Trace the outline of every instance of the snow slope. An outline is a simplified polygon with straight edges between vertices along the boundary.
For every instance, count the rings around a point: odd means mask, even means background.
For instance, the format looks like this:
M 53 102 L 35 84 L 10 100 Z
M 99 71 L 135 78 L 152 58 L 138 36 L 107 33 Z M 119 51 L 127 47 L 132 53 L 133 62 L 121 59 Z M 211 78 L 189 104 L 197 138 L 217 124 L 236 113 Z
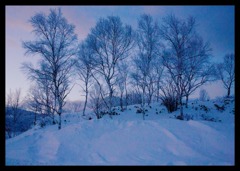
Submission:
M 61 130 L 58 130 L 56 125 L 48 126 L 44 128 L 35 127 L 14 138 L 6 140 L 6 165 L 235 165 L 234 157 L 235 153 L 234 144 L 234 116 L 231 112 L 235 103 L 227 104 L 225 112 L 220 112 L 213 108 L 213 103 L 210 101 L 202 103 L 212 109 L 207 115 L 215 116 L 217 122 L 208 121 L 201 119 L 202 111 L 191 107 L 183 110 L 187 113 L 194 115 L 193 120 L 186 121 L 178 120 L 174 117 L 178 112 L 168 114 L 164 108 L 158 104 L 153 104 L 148 110 L 146 120 L 142 120 L 142 114 L 136 114 L 136 105 L 131 106 L 127 111 L 115 116 L 111 120 L 107 115 L 100 119 L 86 120 L 76 114 L 67 114 L 63 115 L 63 125 Z M 155 113 L 161 110 L 160 114 Z

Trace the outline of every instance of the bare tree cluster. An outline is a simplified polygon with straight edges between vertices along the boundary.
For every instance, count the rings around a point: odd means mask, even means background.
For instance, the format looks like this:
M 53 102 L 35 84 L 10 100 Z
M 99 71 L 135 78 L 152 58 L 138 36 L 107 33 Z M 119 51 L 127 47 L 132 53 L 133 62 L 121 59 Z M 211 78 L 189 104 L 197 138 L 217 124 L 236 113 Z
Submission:
M 36 36 L 35 41 L 27 41 L 23 42 L 23 46 L 26 50 L 26 54 L 37 55 L 41 57 L 36 68 L 31 64 L 24 63 L 23 68 L 31 80 L 35 81 L 36 85 L 31 88 L 29 96 L 29 108 L 37 113 L 47 114 L 53 118 L 57 114 L 59 117 L 58 126 L 61 130 L 61 116 L 67 97 L 71 90 L 71 79 L 73 75 L 77 75 L 77 84 L 82 88 L 84 99 L 82 116 L 86 115 L 88 106 L 94 112 L 97 118 L 101 118 L 104 113 L 108 113 L 111 119 L 112 117 L 115 97 L 119 96 L 119 105 L 123 112 L 129 104 L 140 103 L 142 109 L 143 119 L 145 119 L 145 106 L 154 101 L 161 102 L 166 106 L 169 112 L 173 112 L 180 107 L 180 117 L 184 119 L 183 110 L 183 98 L 186 98 L 186 107 L 188 107 L 188 102 L 189 96 L 205 83 L 216 80 L 216 74 L 218 79 L 221 79 L 225 87 L 228 91 L 228 97 L 230 94 L 230 90 L 235 80 L 234 69 L 234 54 L 225 55 L 224 63 L 220 64 L 216 67 L 216 72 L 210 61 L 211 57 L 211 51 L 210 44 L 204 40 L 197 32 L 196 22 L 194 18 L 190 17 L 185 20 L 180 19 L 173 15 L 169 15 L 163 18 L 161 23 L 156 22 L 150 15 L 144 14 L 139 17 L 137 30 L 133 30 L 130 25 L 124 25 L 119 16 L 109 16 L 105 18 L 100 18 L 91 30 L 86 39 L 77 44 L 77 37 L 74 31 L 75 27 L 64 18 L 60 9 L 51 9 L 49 15 L 38 13 L 31 17 L 30 22 Z M 72 104 L 72 108 L 77 111 L 78 104 Z
M 145 111 L 144 107 L 147 100 L 148 106 L 151 102 L 154 91 L 155 76 L 153 73 L 153 66 L 156 61 L 160 60 L 160 56 L 159 58 L 161 47 L 159 27 L 157 23 L 153 21 L 153 18 L 149 15 L 144 14 L 140 18 L 138 22 L 138 28 L 136 33 L 137 51 L 136 55 L 133 62 L 135 67 L 135 72 L 132 73 L 132 79 L 134 80 L 135 84 L 139 89 L 140 87 L 142 97 L 141 108 L 142 108 L 143 120 L 145 117 Z M 156 66 L 159 67 L 158 69 L 162 66 Z
M 105 84 L 108 90 L 107 96 L 105 96 L 105 100 L 107 100 L 106 105 L 108 109 L 109 116 L 111 117 L 113 104 L 112 97 L 113 99 L 114 92 L 118 79 L 119 72 L 117 67 L 120 62 L 128 57 L 130 52 L 134 45 L 134 35 L 131 26 L 127 25 L 123 25 L 119 17 L 114 16 L 110 16 L 106 18 L 102 18 L 97 22 L 95 27 L 91 29 L 91 33 L 87 36 L 86 42 L 88 46 L 91 50 L 93 57 L 93 61 L 94 69 L 93 67 L 94 77 L 96 81 L 96 74 L 103 80 L 104 80 L 103 84 Z M 104 85 L 97 84 L 102 87 L 99 89 L 102 90 Z
M 196 23 L 194 17 L 189 17 L 186 21 L 178 19 L 175 15 L 169 15 L 163 19 L 163 23 L 160 31 L 162 38 L 166 41 L 166 46 L 163 55 L 163 65 L 165 66 L 168 76 L 173 81 L 173 85 L 177 94 L 178 103 L 180 106 L 180 116 L 183 120 L 183 97 L 186 97 L 186 106 L 187 108 L 188 98 L 190 94 L 191 94 L 199 87 L 212 79 L 214 73 L 211 66 L 209 61 L 211 49 L 208 43 L 204 43 L 203 39 L 197 34 L 196 29 Z
M 65 113 L 66 112 L 72 112 L 76 113 L 81 112 L 82 107 L 82 103 L 79 101 L 67 101 L 66 104 L 63 109 Z
M 13 93 L 10 89 L 10 93 L 7 96 L 7 100 L 6 114 L 6 119 L 5 130 L 8 135 L 10 138 L 15 136 L 17 131 L 16 127 L 22 114 L 20 109 L 21 105 L 21 91 L 22 90 L 18 89 L 14 92 Z
M 232 52 L 231 54 L 226 54 L 224 57 L 224 62 L 216 65 L 216 75 L 217 79 L 220 79 L 223 84 L 225 89 L 227 89 L 227 97 L 231 96 L 230 95 L 231 89 L 234 84 L 235 80 L 235 56 Z

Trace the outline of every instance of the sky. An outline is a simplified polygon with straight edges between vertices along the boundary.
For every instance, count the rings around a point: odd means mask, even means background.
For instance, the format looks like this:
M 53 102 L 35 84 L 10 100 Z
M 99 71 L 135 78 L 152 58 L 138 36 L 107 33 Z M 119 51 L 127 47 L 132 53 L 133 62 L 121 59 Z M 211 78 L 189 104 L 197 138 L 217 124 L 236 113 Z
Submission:
M 234 32 L 235 24 L 234 6 L 152 6 L 137 6 L 5 6 L 5 73 L 6 77 L 5 84 L 5 94 L 20 88 L 22 92 L 22 97 L 26 96 L 26 95 L 31 83 L 27 78 L 21 68 L 23 62 L 31 62 L 36 65 L 39 58 L 36 56 L 26 56 L 25 51 L 22 47 L 22 41 L 34 40 L 34 35 L 32 32 L 33 29 L 28 21 L 33 16 L 38 12 L 42 12 L 48 14 L 50 8 L 61 8 L 63 15 L 68 21 L 70 23 L 75 25 L 75 32 L 78 36 L 79 42 L 85 39 L 88 33 L 90 33 L 90 29 L 94 27 L 99 18 L 103 17 L 104 18 L 110 15 L 119 16 L 124 24 L 130 24 L 135 30 L 137 27 L 137 21 L 140 15 L 145 13 L 150 15 L 161 24 L 162 18 L 171 13 L 182 19 L 186 19 L 189 15 L 195 17 L 197 24 L 197 31 L 202 36 L 205 41 L 209 41 L 213 50 L 212 53 L 212 62 L 223 62 L 223 56 L 228 53 L 234 53 L 235 46 L 234 41 L 235 36 Z M 219 97 L 225 95 L 226 91 L 220 81 L 202 87 L 208 92 L 210 98 Z M 76 85 L 66 99 L 71 101 L 83 99 L 83 94 L 80 87 Z M 198 91 L 190 97 L 195 98 L 199 96 Z M 235 93 L 233 89 L 231 93 Z

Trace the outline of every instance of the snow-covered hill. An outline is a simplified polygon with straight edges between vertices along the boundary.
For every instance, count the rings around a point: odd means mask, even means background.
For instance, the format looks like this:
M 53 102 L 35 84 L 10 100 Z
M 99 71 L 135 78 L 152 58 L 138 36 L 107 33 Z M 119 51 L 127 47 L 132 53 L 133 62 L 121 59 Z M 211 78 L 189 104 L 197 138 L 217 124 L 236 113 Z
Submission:
M 78 114 L 63 114 L 63 125 L 61 130 L 58 130 L 57 125 L 48 126 L 44 128 L 36 127 L 23 133 L 16 137 L 6 140 L 6 165 L 234 165 L 235 148 L 234 131 L 234 99 L 228 100 L 218 99 L 220 100 L 202 102 L 198 101 L 191 101 L 188 108 L 184 108 L 184 112 L 189 116 L 189 120 L 179 120 L 175 117 L 180 111 L 168 114 L 164 106 L 156 103 L 147 108 L 147 113 L 146 120 L 142 120 L 142 115 L 136 112 L 138 105 L 133 105 L 123 112 L 117 111 L 121 115 L 115 115 L 112 120 L 107 115 L 98 120 L 95 118 L 91 120 L 84 119 Z M 224 111 L 218 110 L 215 104 L 220 107 L 224 105 Z

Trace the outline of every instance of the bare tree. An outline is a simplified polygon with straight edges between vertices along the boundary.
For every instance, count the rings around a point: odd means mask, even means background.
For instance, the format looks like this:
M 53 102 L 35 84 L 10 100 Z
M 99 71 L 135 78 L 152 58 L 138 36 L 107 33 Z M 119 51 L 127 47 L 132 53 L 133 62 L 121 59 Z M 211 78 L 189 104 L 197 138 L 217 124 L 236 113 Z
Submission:
M 71 102 L 70 104 L 73 112 L 79 112 L 81 108 L 81 103 L 77 101 L 73 101 L 75 102 Z
M 21 102 L 21 89 L 18 89 L 14 92 L 13 93 L 10 89 L 10 93 L 7 96 L 7 101 L 6 118 L 5 131 L 7 132 L 10 138 L 13 136 L 15 136 L 17 131 L 16 126 L 18 121 L 22 114 L 20 110 Z
M 207 91 L 205 89 L 201 89 L 199 93 L 199 100 L 201 101 L 205 101 L 209 99 L 209 97 Z
M 235 56 L 232 52 L 231 54 L 226 54 L 224 57 L 224 61 L 223 63 L 219 63 L 216 68 L 217 69 L 217 73 L 216 74 L 217 78 L 221 80 L 223 84 L 225 89 L 227 89 L 227 97 L 229 97 L 230 96 L 231 88 L 233 85 L 235 81 Z
M 142 112 L 140 113 L 145 112 L 145 111 L 143 103 L 145 104 L 145 95 L 143 99 L 143 92 L 145 92 L 146 87 L 141 77 L 140 76 L 139 70 L 135 70 L 135 71 L 130 72 L 130 83 L 132 86 L 132 90 L 130 90 L 128 100 L 130 105 L 136 104 L 140 104 L 141 108 L 140 110 Z M 146 119 L 144 118 L 145 113 L 143 113 L 143 119 Z M 144 112 L 143 110 L 144 108 Z
M 153 68 L 153 62 L 159 54 L 160 46 L 161 46 L 160 41 L 160 37 L 158 24 L 157 23 L 153 21 L 152 17 L 149 15 L 143 14 L 140 18 L 138 22 L 138 26 L 136 40 L 138 47 L 137 54 L 134 60 L 135 68 L 135 73 L 131 77 L 136 79 L 135 80 L 140 82 L 140 86 L 142 91 L 142 101 L 141 105 L 143 116 L 143 120 L 145 117 L 145 112 L 144 107 L 146 99 L 146 94 L 148 90 L 149 101 L 147 102 L 150 103 L 153 92 L 153 84 L 155 81 L 151 76 L 151 75 Z
M 142 99 L 141 98 L 141 94 L 136 91 L 132 91 L 134 90 L 128 92 L 128 104 L 130 105 L 137 104 L 141 104 Z
M 83 110 L 83 116 L 85 116 L 85 112 L 87 104 L 88 98 L 89 89 L 92 85 L 93 84 L 92 75 L 92 68 L 93 70 L 92 62 L 93 56 L 92 58 L 93 53 L 91 52 L 91 48 L 87 47 L 87 45 L 86 43 L 82 43 L 80 46 L 77 59 L 76 66 L 75 64 L 77 71 L 77 75 L 78 73 L 79 78 L 84 84 L 84 86 L 82 86 L 80 85 L 83 90 L 85 93 L 85 100 Z
M 147 101 L 148 107 L 152 101 L 153 94 L 155 93 L 154 84 L 155 86 L 156 80 L 155 75 L 153 72 L 151 73 L 147 76 L 147 81 L 148 83 L 146 87 L 147 89 Z
M 41 58 L 41 63 L 40 63 L 43 67 L 38 69 L 28 66 L 29 72 L 36 73 L 40 72 L 44 74 L 51 84 L 51 90 L 54 96 L 54 105 L 53 109 L 59 116 L 58 128 L 61 129 L 61 119 L 62 109 L 65 104 L 65 99 L 70 91 L 70 83 L 69 78 L 71 69 L 74 63 L 72 59 L 76 52 L 76 48 L 75 44 L 77 40 L 77 36 L 74 32 L 74 26 L 68 23 L 66 19 L 63 16 L 61 10 L 50 9 L 50 13 L 47 17 L 44 13 L 38 13 L 31 17 L 30 22 L 33 28 L 33 31 L 37 37 L 35 41 L 31 41 L 23 42 L 23 46 L 26 50 L 26 54 L 38 54 Z
M 67 101 L 65 106 L 64 107 L 64 111 L 67 112 L 80 112 L 81 108 L 81 102 L 79 101 Z
M 42 113 L 41 97 L 42 93 L 40 89 L 40 92 L 39 89 L 36 87 L 31 87 L 30 90 L 30 92 L 26 98 L 27 98 L 26 101 L 27 109 L 33 112 L 34 112 L 34 125 L 36 125 L 37 121 L 37 113 Z
M 55 124 L 56 122 L 54 118 L 55 112 L 54 108 L 56 104 L 56 103 L 52 89 L 52 83 L 47 74 L 48 73 L 48 69 L 43 60 L 42 59 L 39 63 L 40 65 L 39 69 L 33 67 L 31 63 L 23 63 L 22 68 L 24 72 L 28 75 L 28 79 L 29 79 L 35 83 L 30 87 L 29 92 L 26 98 L 27 108 L 31 111 L 35 113 L 35 120 L 36 118 L 36 114 L 38 113 L 43 115 L 44 116 L 42 121 L 40 122 L 44 123 L 44 119 L 46 115 L 52 118 L 52 123 Z
M 46 81 L 45 84 L 36 84 L 31 87 L 30 86 L 29 92 L 26 99 L 27 103 L 27 106 L 29 110 L 34 112 L 35 113 L 34 124 L 36 124 L 37 116 L 37 114 L 41 114 L 43 117 L 42 123 L 46 122 L 44 120 L 45 116 L 47 116 L 52 119 L 52 123 L 54 124 L 56 123 L 54 117 L 54 109 L 53 111 L 54 105 L 54 99 L 53 95 L 50 91 L 50 89 L 46 88 Z
M 184 96 L 188 96 L 193 92 L 201 85 L 205 83 L 208 79 L 208 75 L 206 71 L 210 68 L 206 66 L 210 49 L 208 44 L 203 43 L 202 38 L 196 34 L 196 23 L 194 18 L 190 17 L 186 20 L 181 20 L 177 18 L 173 15 L 169 15 L 163 19 L 163 23 L 161 29 L 161 34 L 164 39 L 166 43 L 166 48 L 163 54 L 163 63 L 176 88 L 178 100 L 180 105 L 180 117 L 183 118 L 183 106 L 182 99 Z
M 128 84 L 128 80 L 129 76 L 128 77 L 129 70 L 128 72 L 129 67 L 126 62 L 124 65 L 123 63 L 124 68 L 123 66 L 124 70 L 123 74 L 124 72 L 124 78 L 123 76 L 124 80 L 123 78 L 124 82 L 125 94 L 125 98 L 126 110 L 129 104 L 129 100 L 128 89 L 129 88 Z
M 158 103 L 160 99 L 161 83 L 161 82 L 164 70 L 164 66 L 162 64 L 162 60 L 160 59 L 158 59 L 154 62 L 153 67 L 153 76 L 151 76 L 155 78 L 154 81 L 155 81 L 154 84 L 155 88 L 154 88 L 155 90 L 154 91 L 156 99 L 156 100 Z
M 53 124 L 55 124 L 54 116 L 55 112 L 54 108 L 56 103 L 52 89 L 53 85 L 49 75 L 49 69 L 45 62 L 40 60 L 39 65 L 40 63 L 40 68 L 38 69 L 33 67 L 31 63 L 24 63 L 22 67 L 23 71 L 25 71 L 28 76 L 28 77 L 31 81 L 35 81 L 35 83 L 32 87 L 31 86 L 29 91 L 30 93 L 28 96 L 28 101 L 29 101 L 34 104 L 35 102 L 38 106 L 39 110 L 41 114 L 45 114 L 53 119 Z
M 162 101 L 163 105 L 165 105 L 169 113 L 171 113 L 177 110 L 177 106 L 178 102 L 177 93 L 175 85 L 172 79 L 168 78 L 166 78 L 164 82 L 163 80 L 160 85 L 159 84 L 160 88 L 160 89 L 162 93 L 160 96 L 160 98 Z
M 214 75 L 214 65 L 210 63 L 210 59 L 211 53 L 210 55 L 211 49 L 209 43 L 204 43 L 202 38 L 199 36 L 195 34 L 188 43 L 186 53 L 187 58 L 188 62 L 186 64 L 187 66 L 184 72 L 187 78 L 187 85 L 185 88 L 186 103 L 186 107 L 188 107 L 188 101 L 189 95 L 190 95 L 198 88 L 208 82 L 213 81 L 215 80 Z
M 125 93 L 125 99 L 126 107 L 127 109 L 128 101 L 127 103 L 128 97 L 127 84 L 128 70 L 128 66 L 126 62 L 121 62 L 120 66 L 119 64 L 118 67 L 119 73 L 118 75 L 117 84 L 120 94 L 120 103 L 121 111 L 124 111 L 124 91 Z
M 103 116 L 104 104 L 104 103 L 101 96 L 102 89 L 100 88 L 99 84 L 95 83 L 93 86 L 91 91 L 90 92 L 90 102 L 89 106 L 93 111 L 95 114 L 97 118 L 98 119 L 99 119 Z
M 116 66 L 119 61 L 124 59 L 129 56 L 130 51 L 134 45 L 133 32 L 130 25 L 123 26 L 123 25 L 119 17 L 114 16 L 110 16 L 106 19 L 102 18 L 98 21 L 96 25 L 91 31 L 87 38 L 87 43 L 94 53 L 94 70 L 101 75 L 105 82 L 108 87 L 108 91 L 109 102 L 108 108 L 110 117 L 112 118 L 111 114 L 112 112 L 112 99 L 117 78 L 117 70 Z

